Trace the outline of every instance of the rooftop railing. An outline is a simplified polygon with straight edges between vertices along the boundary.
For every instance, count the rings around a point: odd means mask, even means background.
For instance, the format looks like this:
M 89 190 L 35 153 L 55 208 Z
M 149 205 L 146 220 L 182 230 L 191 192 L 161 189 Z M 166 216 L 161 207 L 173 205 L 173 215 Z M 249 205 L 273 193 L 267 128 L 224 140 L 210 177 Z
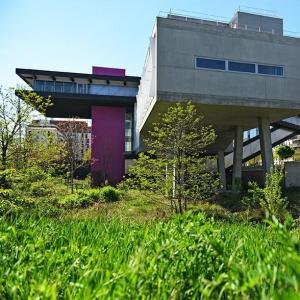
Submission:
M 171 9 L 169 12 L 163 11 L 159 12 L 159 17 L 167 18 L 172 19 L 190 22 L 208 25 L 228 28 L 236 30 L 236 29 L 241 30 L 251 31 L 272 34 L 278 34 L 275 29 L 266 30 L 261 28 L 260 26 L 254 26 L 245 24 L 241 25 L 236 24 L 231 22 L 229 18 L 202 13 L 198 13 L 189 11 L 175 9 Z M 248 7 L 239 7 L 238 12 L 243 12 L 247 13 L 256 14 L 269 17 L 278 18 L 278 17 L 273 11 L 256 9 Z M 300 32 L 284 30 L 283 35 L 291 37 L 300 38 Z

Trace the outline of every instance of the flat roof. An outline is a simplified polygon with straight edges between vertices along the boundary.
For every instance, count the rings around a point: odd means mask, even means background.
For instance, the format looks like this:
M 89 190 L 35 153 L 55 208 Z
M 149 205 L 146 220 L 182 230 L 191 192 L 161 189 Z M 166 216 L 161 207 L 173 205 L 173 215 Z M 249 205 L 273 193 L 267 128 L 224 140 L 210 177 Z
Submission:
M 24 80 L 28 84 L 32 87 L 33 83 L 33 80 L 40 80 L 59 81 L 70 82 L 91 83 L 100 84 L 108 81 L 112 84 L 116 83 L 118 85 L 126 83 L 130 83 L 130 86 L 138 86 L 140 82 L 141 77 L 137 76 L 119 76 L 99 75 L 83 73 L 65 72 L 44 70 L 30 69 L 16 68 L 16 74 Z

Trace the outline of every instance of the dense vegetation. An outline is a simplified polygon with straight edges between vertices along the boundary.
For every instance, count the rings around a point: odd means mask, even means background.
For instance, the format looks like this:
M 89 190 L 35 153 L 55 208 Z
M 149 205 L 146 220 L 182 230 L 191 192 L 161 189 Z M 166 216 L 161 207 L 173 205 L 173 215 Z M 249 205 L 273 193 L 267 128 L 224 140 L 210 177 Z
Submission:
M 214 159 L 205 157 L 205 148 L 215 140 L 213 128 L 204 125 L 192 103 L 185 105 L 177 104 L 161 117 L 161 124 L 155 124 L 147 144 L 150 150 L 141 156 L 129 173 L 129 177 L 116 188 L 105 184 L 101 187 L 91 188 L 91 179 L 76 180 L 75 172 L 78 167 L 89 162 L 79 162 L 76 157 L 76 144 L 72 139 L 74 129 L 71 122 L 64 131 L 69 136 L 62 141 L 51 135 L 46 140 L 38 141 L 24 134 L 25 127 L 33 110 L 32 105 L 44 107 L 51 104 L 49 99 L 43 99 L 36 94 L 24 93 L 25 103 L 20 102 L 13 91 L 4 92 L 0 89 L 0 285 L 0 299 L 299 299 L 300 291 L 300 211 L 298 190 L 282 190 L 283 172 L 275 169 L 267 175 L 265 188 L 251 183 L 249 190 L 238 193 L 220 193 L 218 173 L 208 167 Z
M 0 218 L 0 297 L 7 299 L 26 299 L 30 298 L 51 299 L 108 299 L 125 298 L 166 299 L 170 298 L 187 299 L 297 299 L 299 292 L 300 269 L 299 242 L 299 231 L 288 232 L 285 227 L 275 223 L 270 225 L 264 224 L 253 226 L 244 222 L 214 220 L 201 213 L 187 213 L 182 216 L 175 216 L 166 221 L 140 223 L 127 221 L 114 217 L 108 217 L 98 211 L 98 217 L 70 216 L 58 219 L 25 217 L 11 218 Z

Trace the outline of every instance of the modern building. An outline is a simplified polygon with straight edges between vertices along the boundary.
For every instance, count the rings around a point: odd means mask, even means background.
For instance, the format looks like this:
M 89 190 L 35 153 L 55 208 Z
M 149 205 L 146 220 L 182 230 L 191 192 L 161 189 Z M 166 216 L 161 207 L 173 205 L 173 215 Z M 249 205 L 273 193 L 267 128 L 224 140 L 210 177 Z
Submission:
M 159 114 L 167 110 L 169 106 L 177 102 L 192 100 L 207 123 L 213 125 L 217 134 L 217 141 L 207 149 L 207 153 L 217 155 L 220 174 L 225 186 L 225 168 L 232 168 L 233 188 L 242 178 L 242 162 L 261 152 L 264 171 L 269 171 L 273 163 L 272 147 L 296 134 L 300 129 L 297 117 L 300 111 L 300 39 L 283 35 L 283 20 L 279 17 L 259 15 L 238 11 L 230 22 L 220 22 L 171 13 L 156 18 L 141 78 L 125 75 L 125 70 L 95 67 L 92 74 L 84 74 L 24 69 L 16 69 L 17 74 L 42 96 L 52 95 L 54 105 L 47 110 L 47 117 L 63 117 L 76 116 L 84 118 L 92 118 L 92 156 L 95 161 L 92 167 L 93 175 L 101 180 L 101 174 L 105 173 L 111 183 L 120 181 L 125 171 L 125 162 L 144 149 L 142 140 L 157 119 Z M 243 143 L 243 132 L 258 127 L 260 135 L 249 139 Z

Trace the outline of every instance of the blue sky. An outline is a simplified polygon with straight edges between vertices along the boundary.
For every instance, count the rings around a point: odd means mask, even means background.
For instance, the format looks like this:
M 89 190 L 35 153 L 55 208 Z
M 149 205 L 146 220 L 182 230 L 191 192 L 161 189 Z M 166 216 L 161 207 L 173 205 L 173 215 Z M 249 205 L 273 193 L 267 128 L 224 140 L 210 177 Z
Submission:
M 15 67 L 89 73 L 90 74 L 92 65 L 101 66 L 126 68 L 128 75 L 140 75 L 142 70 L 150 35 L 155 18 L 160 11 L 167 11 L 171 8 L 197 12 L 220 16 L 229 19 L 240 5 L 276 11 L 279 16 L 284 18 L 284 24 L 285 30 L 300 31 L 300 21 L 299 17 L 300 5 L 299 0 L 197 0 L 102 0 L 0 0 L 0 85 L 5 87 L 14 86 L 22 81 L 15 75 Z

